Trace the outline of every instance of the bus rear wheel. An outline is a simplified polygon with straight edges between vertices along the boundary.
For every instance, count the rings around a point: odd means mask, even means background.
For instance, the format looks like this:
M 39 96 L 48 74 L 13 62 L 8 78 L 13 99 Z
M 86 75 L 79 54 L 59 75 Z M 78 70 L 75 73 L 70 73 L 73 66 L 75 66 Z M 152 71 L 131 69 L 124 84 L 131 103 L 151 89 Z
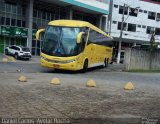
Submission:
M 104 67 L 107 68 L 108 66 L 108 59 L 105 58 L 104 63 Z
M 88 60 L 86 59 L 83 65 L 83 67 L 82 72 L 85 73 L 87 71 L 88 67 Z

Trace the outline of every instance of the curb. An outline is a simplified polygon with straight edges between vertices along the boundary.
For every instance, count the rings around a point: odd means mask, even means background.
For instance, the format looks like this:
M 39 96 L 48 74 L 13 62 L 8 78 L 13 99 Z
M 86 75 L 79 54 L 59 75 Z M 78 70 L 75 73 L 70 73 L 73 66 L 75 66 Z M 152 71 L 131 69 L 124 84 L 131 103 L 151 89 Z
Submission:
M 3 56 L 4 56 L 12 62 L 16 62 L 17 61 L 13 58 L 15 57 L 5 55 L 4 53 Z

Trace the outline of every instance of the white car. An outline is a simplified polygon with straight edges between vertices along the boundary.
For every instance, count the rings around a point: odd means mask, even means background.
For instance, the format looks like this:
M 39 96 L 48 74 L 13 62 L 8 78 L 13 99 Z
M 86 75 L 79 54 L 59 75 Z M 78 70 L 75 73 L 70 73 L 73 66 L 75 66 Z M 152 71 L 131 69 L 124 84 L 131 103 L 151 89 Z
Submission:
M 15 59 L 23 58 L 24 59 L 28 59 L 29 60 L 32 56 L 30 51 L 29 48 L 24 47 L 20 46 L 12 45 L 13 46 L 6 47 L 5 52 L 6 55 L 12 55 L 16 58 Z

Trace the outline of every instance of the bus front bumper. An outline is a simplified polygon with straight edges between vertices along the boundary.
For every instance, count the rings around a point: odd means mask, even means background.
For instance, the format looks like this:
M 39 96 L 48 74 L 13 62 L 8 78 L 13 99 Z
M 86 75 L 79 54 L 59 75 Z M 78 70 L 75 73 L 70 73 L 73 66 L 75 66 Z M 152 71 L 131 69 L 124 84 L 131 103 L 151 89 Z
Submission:
M 64 70 L 73 70 L 71 71 L 81 70 L 77 68 L 77 61 L 75 61 L 67 63 L 64 64 L 60 63 L 49 62 L 41 58 L 41 66 L 49 68 L 57 69 Z

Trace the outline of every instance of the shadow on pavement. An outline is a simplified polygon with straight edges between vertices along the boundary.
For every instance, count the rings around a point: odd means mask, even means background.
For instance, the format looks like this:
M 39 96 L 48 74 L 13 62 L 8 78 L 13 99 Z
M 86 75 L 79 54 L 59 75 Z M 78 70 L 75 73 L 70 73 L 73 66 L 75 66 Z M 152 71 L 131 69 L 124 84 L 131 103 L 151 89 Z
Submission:
M 68 74 L 77 74 L 82 73 L 82 74 L 85 73 L 83 74 L 93 72 L 95 71 L 106 72 L 104 71 L 108 72 L 113 70 L 109 69 L 109 67 L 105 68 L 103 66 L 99 66 L 97 67 L 90 68 L 87 70 L 88 71 L 84 73 L 84 72 L 81 71 L 83 70 L 75 71 L 64 70 L 54 69 L 44 69 L 46 68 L 42 69 L 41 73 L 55 73 Z

